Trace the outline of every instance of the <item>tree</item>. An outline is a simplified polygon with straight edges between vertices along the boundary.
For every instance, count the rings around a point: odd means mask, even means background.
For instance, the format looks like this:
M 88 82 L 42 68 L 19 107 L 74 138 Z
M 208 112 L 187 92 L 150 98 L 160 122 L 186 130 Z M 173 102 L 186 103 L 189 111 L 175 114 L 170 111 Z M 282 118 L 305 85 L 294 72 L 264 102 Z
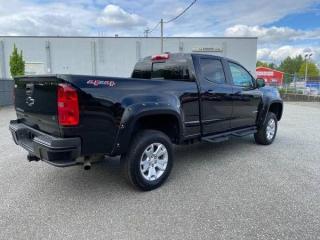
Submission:
M 15 44 L 13 50 L 13 51 L 10 57 L 10 68 L 11 76 L 13 77 L 26 74 L 25 73 L 25 62 L 23 59 L 23 55 L 22 50 L 21 50 L 19 55 L 18 50 Z
M 297 56 L 293 58 L 289 57 L 288 57 L 281 62 L 279 67 L 278 70 L 284 72 L 284 79 L 285 83 L 291 83 L 293 80 L 296 73 L 298 73 L 304 61 L 303 57 L 300 55 Z
M 302 56 L 300 55 L 298 56 L 297 56 L 293 59 L 293 63 L 291 64 L 293 64 L 293 68 L 295 69 L 299 69 L 300 71 L 301 66 L 304 62 L 304 60 Z M 299 71 L 294 72 L 296 73 Z
M 277 69 L 278 68 L 276 64 L 274 63 L 270 63 L 269 62 L 268 67 L 272 69 Z
M 319 70 L 316 65 L 316 64 L 312 62 L 308 62 L 307 69 L 308 67 L 307 71 L 307 75 L 309 75 L 306 77 L 318 77 L 319 75 Z M 301 66 L 299 70 L 299 73 L 300 77 L 304 77 L 305 75 L 306 66 L 306 62 L 304 62 Z
M 289 57 L 288 57 L 281 62 L 279 68 L 279 70 L 288 74 L 292 74 L 292 75 L 299 72 L 300 68 L 304 61 L 302 56 L 300 55 L 297 56 L 293 58 Z
M 256 64 L 256 67 L 265 67 L 275 69 L 277 69 L 277 65 L 275 63 L 271 63 L 263 62 L 258 60 Z
M 264 62 L 258 60 L 256 64 L 256 67 L 268 67 L 268 63 Z

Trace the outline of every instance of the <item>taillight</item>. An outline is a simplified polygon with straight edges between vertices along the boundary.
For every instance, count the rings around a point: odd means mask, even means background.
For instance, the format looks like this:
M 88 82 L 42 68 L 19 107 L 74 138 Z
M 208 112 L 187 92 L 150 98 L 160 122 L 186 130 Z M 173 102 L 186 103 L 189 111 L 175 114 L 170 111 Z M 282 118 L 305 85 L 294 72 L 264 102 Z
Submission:
M 153 55 L 151 58 L 152 61 L 167 60 L 168 60 L 170 55 L 168 53 L 164 53 L 164 54 Z
M 64 126 L 75 126 L 79 124 L 79 110 L 78 95 L 76 90 L 70 86 L 66 84 L 59 84 L 58 87 L 57 97 L 58 113 L 58 117 L 59 125 Z

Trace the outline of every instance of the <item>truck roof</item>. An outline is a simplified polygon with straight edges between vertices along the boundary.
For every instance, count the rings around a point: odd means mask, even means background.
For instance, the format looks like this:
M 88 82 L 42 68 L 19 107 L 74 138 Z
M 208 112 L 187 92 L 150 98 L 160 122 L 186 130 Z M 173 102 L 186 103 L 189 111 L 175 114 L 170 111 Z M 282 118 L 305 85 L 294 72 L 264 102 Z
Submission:
M 232 59 L 216 55 L 209 54 L 197 53 L 177 53 L 165 52 L 165 53 L 170 55 L 170 58 L 176 59 L 189 58 L 193 56 L 201 57 L 205 56 L 206 57 L 214 57 L 219 59 L 223 59 L 234 62 L 238 63 L 238 62 Z M 149 56 L 145 57 L 139 61 L 149 61 L 154 55 L 152 56 Z M 155 55 L 159 55 L 157 54 L 156 54 Z

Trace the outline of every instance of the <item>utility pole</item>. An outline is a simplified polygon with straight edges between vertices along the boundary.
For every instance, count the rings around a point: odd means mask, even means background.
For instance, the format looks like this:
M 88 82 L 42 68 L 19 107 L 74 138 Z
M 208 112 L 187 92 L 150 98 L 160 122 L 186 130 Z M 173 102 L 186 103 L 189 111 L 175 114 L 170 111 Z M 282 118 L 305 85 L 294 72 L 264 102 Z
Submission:
M 169 20 L 165 21 L 162 18 L 160 22 L 156 24 L 154 28 L 151 30 L 147 32 L 145 30 L 145 34 L 150 33 L 155 29 L 157 28 L 160 23 L 161 26 L 161 36 L 160 40 L 161 46 L 161 53 L 165 52 L 164 51 L 164 46 L 163 31 L 164 23 L 169 23 L 174 21 L 180 17 L 188 11 L 197 1 L 198 0 L 193 0 L 181 13 Z
M 150 29 L 148 28 L 144 31 L 144 35 L 147 39 L 148 37 L 148 33 L 149 35 Z
M 144 32 L 146 36 L 154 30 L 159 26 L 160 23 L 161 27 L 161 36 L 160 40 L 161 46 L 161 53 L 165 52 L 164 51 L 164 45 L 163 40 L 164 42 L 163 35 L 163 28 L 164 23 L 169 23 L 174 21 L 180 17 L 188 11 L 197 1 L 198 0 L 193 0 L 181 13 L 169 20 L 165 21 L 163 19 L 155 25 L 155 27 L 150 30 Z
M 162 18 L 160 22 L 161 28 L 161 53 L 163 53 L 163 20 Z

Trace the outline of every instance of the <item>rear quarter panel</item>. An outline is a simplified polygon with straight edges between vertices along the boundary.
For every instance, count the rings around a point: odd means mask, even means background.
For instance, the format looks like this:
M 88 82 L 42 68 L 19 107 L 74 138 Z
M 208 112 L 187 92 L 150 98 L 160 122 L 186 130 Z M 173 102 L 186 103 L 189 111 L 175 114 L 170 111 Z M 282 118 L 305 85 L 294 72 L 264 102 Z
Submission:
M 190 82 L 163 80 L 156 80 L 100 77 L 74 76 L 69 81 L 80 90 L 80 114 L 81 124 L 77 129 L 67 128 L 63 130 L 65 136 L 72 136 L 78 132 L 80 133 L 84 143 L 83 146 L 84 153 L 104 153 L 112 155 L 120 154 L 126 151 L 131 140 L 134 129 L 134 124 L 138 118 L 145 115 L 160 114 L 171 114 L 176 116 L 179 121 L 182 135 L 188 134 L 188 129 L 186 129 L 183 123 L 188 120 L 190 121 L 195 119 L 199 120 L 198 90 L 195 82 Z M 95 81 L 102 84 L 91 84 Z M 107 81 L 113 84 L 103 84 Z

